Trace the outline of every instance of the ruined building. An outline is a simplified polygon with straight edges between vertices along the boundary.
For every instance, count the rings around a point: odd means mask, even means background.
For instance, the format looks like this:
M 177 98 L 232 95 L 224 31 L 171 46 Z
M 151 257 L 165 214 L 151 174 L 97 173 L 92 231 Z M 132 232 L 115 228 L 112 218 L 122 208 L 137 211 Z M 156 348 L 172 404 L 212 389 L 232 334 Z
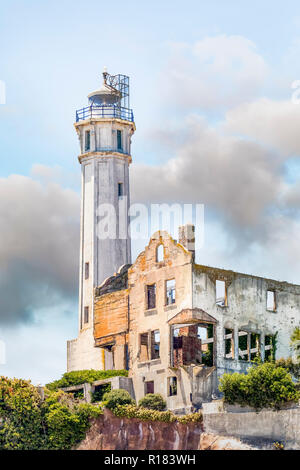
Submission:
M 245 372 L 251 360 L 261 356 L 262 361 L 271 356 L 284 357 L 290 356 L 289 339 L 293 328 L 300 323 L 300 286 L 236 272 L 195 264 L 194 225 L 179 226 L 178 243 L 167 232 L 157 232 L 151 238 L 148 245 L 132 265 L 130 261 L 130 246 L 128 238 L 120 240 L 101 240 L 96 235 L 97 205 L 101 202 L 112 202 L 118 212 L 122 206 L 125 215 L 129 198 L 128 168 L 130 161 L 130 139 L 135 129 L 132 111 L 119 105 L 122 76 L 112 77 L 110 86 L 104 73 L 104 85 L 100 90 L 89 96 L 93 103 L 79 112 L 76 127 L 81 144 L 82 186 L 79 333 L 78 339 L 68 342 L 68 371 L 87 368 L 102 369 L 128 369 L 131 386 L 137 401 L 147 393 L 159 393 L 164 396 L 170 409 L 178 412 L 200 406 L 202 402 L 211 400 L 218 392 L 218 378 L 225 372 Z M 128 197 L 124 205 L 124 196 Z

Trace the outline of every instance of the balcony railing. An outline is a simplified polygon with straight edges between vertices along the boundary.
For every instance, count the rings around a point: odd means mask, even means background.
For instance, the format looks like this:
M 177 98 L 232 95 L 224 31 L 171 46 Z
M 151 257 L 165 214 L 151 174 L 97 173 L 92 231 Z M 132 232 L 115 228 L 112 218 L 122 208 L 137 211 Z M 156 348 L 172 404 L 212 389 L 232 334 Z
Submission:
M 108 106 L 110 105 L 102 106 L 92 105 L 85 107 L 76 111 L 76 122 L 83 120 L 95 118 L 116 118 L 129 121 L 134 122 L 134 118 L 133 111 L 127 108 L 115 106 Z

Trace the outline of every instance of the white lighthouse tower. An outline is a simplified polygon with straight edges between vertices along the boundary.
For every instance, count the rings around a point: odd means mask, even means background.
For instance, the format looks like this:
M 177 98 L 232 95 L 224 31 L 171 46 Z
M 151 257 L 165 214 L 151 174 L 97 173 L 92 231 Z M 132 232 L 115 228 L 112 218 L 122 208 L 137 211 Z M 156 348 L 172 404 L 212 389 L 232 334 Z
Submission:
M 111 76 L 105 69 L 103 75 L 103 83 L 100 89 L 88 95 L 89 105 L 77 111 L 75 127 L 80 143 L 80 153 L 78 158 L 81 165 L 82 181 L 81 204 L 80 245 L 79 293 L 79 331 L 78 338 L 68 342 L 68 354 L 67 367 L 68 371 L 86 369 L 105 369 L 104 350 L 94 347 L 93 327 L 94 313 L 94 288 L 99 285 L 108 277 L 113 275 L 122 266 L 131 262 L 130 238 L 128 233 L 129 221 L 128 215 L 129 203 L 129 165 L 131 161 L 131 137 L 135 130 L 133 113 L 129 105 L 129 77 L 122 75 Z

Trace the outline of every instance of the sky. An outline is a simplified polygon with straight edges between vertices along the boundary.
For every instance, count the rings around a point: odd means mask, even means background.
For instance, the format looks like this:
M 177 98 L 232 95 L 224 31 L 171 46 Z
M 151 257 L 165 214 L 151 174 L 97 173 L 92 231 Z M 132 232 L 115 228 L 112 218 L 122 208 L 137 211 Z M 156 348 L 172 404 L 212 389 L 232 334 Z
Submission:
M 130 76 L 131 103 L 137 127 L 132 146 L 133 163 L 130 168 L 132 201 L 144 203 L 202 203 L 205 209 L 205 243 L 197 253 L 197 262 L 300 284 L 300 81 L 300 6 L 298 1 L 185 0 L 142 1 L 62 0 L 0 1 L 0 146 L 1 158 L 0 189 L 0 339 L 6 350 L 5 364 L 0 364 L 0 375 L 20 377 L 42 384 L 59 377 L 66 369 L 66 340 L 77 337 L 80 181 L 78 140 L 73 126 L 76 110 L 86 105 L 88 94 L 99 86 L 104 65 L 112 75 L 122 73 Z M 145 240 L 132 243 L 134 259 L 146 244 Z

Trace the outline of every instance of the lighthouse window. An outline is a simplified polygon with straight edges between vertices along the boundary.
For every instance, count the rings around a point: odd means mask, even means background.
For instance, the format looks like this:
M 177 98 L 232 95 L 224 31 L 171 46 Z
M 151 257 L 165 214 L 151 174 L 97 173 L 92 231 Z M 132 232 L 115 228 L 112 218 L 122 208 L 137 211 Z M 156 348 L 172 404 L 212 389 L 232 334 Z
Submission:
M 124 194 L 123 183 L 118 183 L 118 197 L 122 197 Z
M 118 130 L 117 131 L 117 148 L 118 150 L 122 150 L 122 131 Z
M 85 132 L 85 151 L 91 150 L 90 149 L 90 132 L 89 130 Z
M 84 323 L 88 323 L 89 321 L 89 307 L 87 306 L 85 307 L 84 308 Z
M 89 264 L 87 261 L 85 264 L 85 280 L 89 279 Z

